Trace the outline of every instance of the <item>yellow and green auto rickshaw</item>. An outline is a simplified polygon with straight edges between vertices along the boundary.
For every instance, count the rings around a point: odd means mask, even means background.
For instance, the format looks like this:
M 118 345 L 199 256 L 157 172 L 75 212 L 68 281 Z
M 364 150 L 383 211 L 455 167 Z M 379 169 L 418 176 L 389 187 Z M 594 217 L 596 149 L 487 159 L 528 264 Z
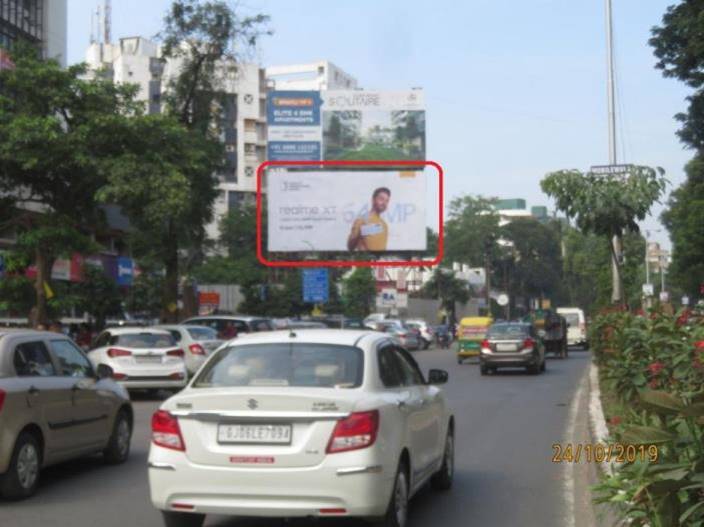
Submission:
M 457 356 L 458 365 L 462 363 L 465 359 L 472 357 L 476 357 L 480 355 L 480 344 L 486 338 L 486 334 L 494 319 L 490 317 L 466 317 L 461 319 L 457 332 L 458 345 Z

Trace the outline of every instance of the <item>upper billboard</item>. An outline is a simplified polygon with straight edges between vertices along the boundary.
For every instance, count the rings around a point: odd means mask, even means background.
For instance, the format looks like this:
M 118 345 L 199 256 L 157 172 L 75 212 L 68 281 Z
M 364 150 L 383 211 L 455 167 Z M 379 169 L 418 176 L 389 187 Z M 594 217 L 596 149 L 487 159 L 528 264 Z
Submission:
M 426 216 L 425 211 L 426 181 L 424 172 L 410 171 L 376 172 L 366 171 L 353 172 L 336 171 L 272 171 L 268 178 L 267 198 L 268 212 L 268 251 L 277 252 L 339 251 L 353 252 L 426 251 Z
M 419 90 L 396 92 L 351 91 L 273 91 L 268 94 L 267 107 L 268 137 L 268 159 L 274 161 L 359 160 L 425 160 L 425 116 L 423 92 Z

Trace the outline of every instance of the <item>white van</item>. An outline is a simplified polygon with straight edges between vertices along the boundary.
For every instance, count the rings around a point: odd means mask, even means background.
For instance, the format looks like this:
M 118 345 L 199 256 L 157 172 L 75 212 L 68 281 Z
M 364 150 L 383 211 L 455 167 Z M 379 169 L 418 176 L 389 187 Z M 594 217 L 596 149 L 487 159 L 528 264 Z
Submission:
M 588 349 L 588 343 L 586 327 L 586 321 L 584 313 L 580 308 L 570 307 L 566 307 L 564 308 L 558 308 L 557 313 L 564 317 L 569 325 L 567 333 L 569 347 L 570 346 L 580 345 L 583 349 Z

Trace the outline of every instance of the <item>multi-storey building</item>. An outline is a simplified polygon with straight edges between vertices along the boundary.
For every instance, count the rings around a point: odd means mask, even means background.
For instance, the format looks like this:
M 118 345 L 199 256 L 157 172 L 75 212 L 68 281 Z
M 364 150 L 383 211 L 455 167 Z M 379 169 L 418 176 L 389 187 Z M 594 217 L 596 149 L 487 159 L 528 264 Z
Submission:
M 214 205 L 215 219 L 207 228 L 208 236 L 216 239 L 219 235 L 218 222 L 228 211 L 239 206 L 246 201 L 253 201 L 256 189 L 256 169 L 266 158 L 266 82 L 264 70 L 253 64 L 238 64 L 235 75 L 226 75 L 221 87 L 223 104 L 219 109 L 222 115 L 213 117 L 219 120 L 221 139 L 225 146 L 225 168 L 219 176 L 220 193 Z M 139 86 L 138 98 L 144 101 L 149 113 L 161 113 L 164 96 L 168 89 L 170 79 L 177 75 L 181 67 L 179 59 L 163 60 L 159 46 L 155 43 L 142 37 L 120 38 L 116 44 L 96 43 L 90 45 L 86 55 L 86 61 L 94 72 L 100 72 L 117 83 L 133 83 Z
M 358 89 L 358 84 L 355 78 L 340 68 L 328 61 L 321 61 L 311 63 L 291 65 L 271 66 L 266 68 L 266 77 L 269 82 L 269 88 L 277 90 L 349 90 Z
M 66 67 L 67 45 L 67 0 L 0 0 L 0 48 L 10 49 L 18 40 L 24 40 L 39 46 L 44 57 L 56 59 L 62 66 Z

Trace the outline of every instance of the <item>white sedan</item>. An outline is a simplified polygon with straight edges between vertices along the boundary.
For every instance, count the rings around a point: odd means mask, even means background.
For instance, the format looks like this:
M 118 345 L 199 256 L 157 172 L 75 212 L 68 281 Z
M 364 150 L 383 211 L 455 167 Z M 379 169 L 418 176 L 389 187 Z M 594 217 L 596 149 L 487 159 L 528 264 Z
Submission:
M 200 367 L 205 361 L 208 355 L 217 349 L 224 342 L 218 339 L 216 330 L 207 326 L 197 325 L 159 325 L 154 328 L 164 329 L 169 332 L 178 346 L 184 351 L 184 358 L 189 375 L 195 374 Z
M 276 517 L 362 517 L 381 520 L 385 526 L 402 527 L 407 523 L 408 499 L 429 481 L 438 489 L 450 488 L 454 469 L 454 420 L 439 384 L 447 382 L 447 372 L 431 369 L 427 383 L 412 356 L 382 332 L 315 329 L 264 333 L 238 337 L 213 354 L 185 390 L 165 401 L 152 418 L 152 441 L 149 456 L 149 478 L 152 504 L 162 512 L 166 526 L 202 526 L 206 514 Z
M 111 328 L 104 331 L 97 337 L 94 348 L 88 352 L 88 357 L 96 369 L 101 364 L 112 368 L 112 378 L 127 389 L 180 389 L 186 385 L 188 376 L 184 360 L 184 351 L 178 347 L 169 331 L 161 329 L 131 327 L 127 328 Z

